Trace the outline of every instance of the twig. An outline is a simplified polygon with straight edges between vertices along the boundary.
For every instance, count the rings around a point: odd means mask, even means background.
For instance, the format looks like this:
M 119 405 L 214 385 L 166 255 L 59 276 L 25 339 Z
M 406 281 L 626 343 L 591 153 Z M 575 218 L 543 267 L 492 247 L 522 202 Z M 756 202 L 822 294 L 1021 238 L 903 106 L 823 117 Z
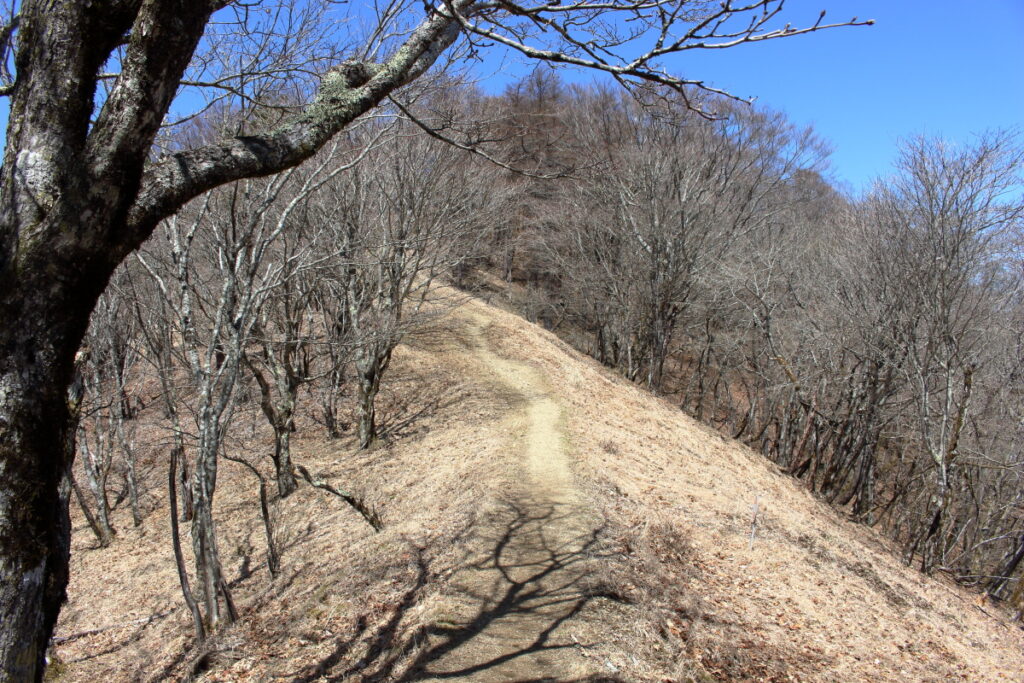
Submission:
M 748 550 L 752 550 L 755 538 L 757 524 L 760 512 L 759 496 L 755 496 L 755 502 L 752 507 L 752 514 L 751 527 Z
M 352 494 L 345 491 L 337 489 L 321 479 L 313 477 L 306 468 L 300 465 L 296 465 L 297 470 L 309 484 L 319 489 L 324 490 L 341 498 L 360 514 L 373 529 L 378 532 L 384 527 L 377 511 L 367 507 L 364 502 Z
M 128 626 L 139 624 L 147 625 L 156 620 L 164 617 L 172 613 L 179 608 L 175 607 L 149 616 L 129 621 L 88 630 L 83 631 L 66 636 L 52 638 L 51 643 L 55 645 L 67 643 L 81 638 Z

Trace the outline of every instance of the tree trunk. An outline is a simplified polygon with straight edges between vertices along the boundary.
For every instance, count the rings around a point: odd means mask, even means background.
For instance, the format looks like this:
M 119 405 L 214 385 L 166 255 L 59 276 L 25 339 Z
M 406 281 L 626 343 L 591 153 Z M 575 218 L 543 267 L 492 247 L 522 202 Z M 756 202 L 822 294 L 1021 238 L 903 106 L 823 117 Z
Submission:
M 298 486 L 290 456 L 290 435 L 293 430 L 293 422 L 290 416 L 285 423 L 275 423 L 275 452 L 273 458 L 275 468 L 278 491 L 281 498 L 285 498 L 296 490 Z
M 83 437 L 81 445 L 84 452 L 83 467 L 89 488 L 95 503 L 95 514 L 101 547 L 108 547 L 116 534 L 110 519 L 110 505 L 107 494 L 106 488 L 108 473 L 106 464 L 97 463 L 96 453 L 90 451 L 85 442 L 86 437 L 82 431 Z M 109 451 L 105 453 L 100 453 L 98 457 L 102 459 L 110 457 Z M 101 446 L 102 450 L 108 450 Z
M 133 456 L 126 456 L 126 477 L 129 493 L 129 500 L 134 526 L 139 527 L 143 523 L 138 488 Z
M 97 71 L 123 39 L 134 20 L 133 3 L 33 2 L 22 2 L 17 53 L 18 86 L 12 95 L 0 184 L 0 672 L 0 680 L 37 681 L 43 678 L 45 652 L 67 586 L 70 532 L 68 499 L 73 452 L 73 423 L 65 391 L 71 381 L 74 358 L 97 299 L 117 263 L 140 242 L 155 220 L 131 234 L 124 220 L 136 194 L 153 138 L 177 88 L 147 92 L 153 96 L 137 107 L 119 105 L 132 95 L 130 84 L 145 88 L 165 78 L 178 82 L 212 8 L 149 3 L 148 40 L 160 41 L 160 61 L 145 61 L 143 41 L 133 41 L 138 66 L 154 65 L 153 72 L 114 92 L 101 113 L 94 110 Z M 163 21 L 175 12 L 179 22 Z
M 278 375 L 275 380 L 278 388 L 278 395 L 276 401 L 271 385 L 260 368 L 244 355 L 243 362 L 250 370 L 260 389 L 261 395 L 261 410 L 274 431 L 275 439 L 275 449 L 271 457 L 274 464 L 278 490 L 281 498 L 286 497 L 297 489 L 297 483 L 290 457 L 290 434 L 295 431 L 294 412 L 299 382 L 281 382 Z
M 15 55 L 17 86 L 11 92 L 6 141 L 0 173 L 0 672 L 0 680 L 35 681 L 42 679 L 45 652 L 67 585 L 70 531 L 68 503 L 73 446 L 69 446 L 70 411 L 64 393 L 70 382 L 74 357 L 95 303 L 116 265 L 147 238 L 159 221 L 204 191 L 233 180 L 278 172 L 306 160 L 352 120 L 379 104 L 391 91 L 420 76 L 459 35 L 458 25 L 445 13 L 432 13 L 383 66 L 365 67 L 357 74 L 325 79 L 315 103 L 268 135 L 241 137 L 186 152 L 147 167 L 153 142 L 212 12 L 221 2 L 48 2 L 23 0 Z M 100 68 L 121 45 L 123 72 L 99 109 L 95 98 Z M 225 583 L 220 586 L 231 608 Z
M 336 408 L 333 401 L 328 398 L 324 398 L 321 402 L 321 409 L 325 427 L 331 439 L 335 439 L 340 438 L 341 432 L 336 415 Z
M 172 538 L 172 544 L 178 576 L 184 599 L 192 615 L 195 634 L 198 643 L 202 643 L 206 637 L 205 629 L 201 613 L 195 600 L 190 584 L 181 547 L 178 517 L 177 492 L 177 481 L 179 474 L 179 463 L 183 461 L 183 452 L 176 446 L 172 450 L 168 475 L 169 513 Z
M 376 354 L 369 353 L 364 357 L 356 359 L 357 374 L 358 433 L 360 448 L 365 449 L 369 448 L 378 436 L 377 431 L 375 403 L 380 384 L 382 371 L 382 362 Z
M 375 408 L 375 401 L 379 386 L 378 381 L 371 377 L 365 377 L 361 375 L 358 382 L 358 406 L 359 410 L 358 423 L 358 434 L 361 449 L 368 449 L 377 438 L 377 430 Z
M 177 489 L 180 493 L 182 501 L 180 519 L 183 522 L 190 522 L 194 516 L 194 507 L 192 493 L 189 483 L 191 479 L 188 468 L 188 462 L 187 458 L 184 454 L 184 447 L 181 441 L 180 432 L 177 432 L 175 439 L 176 443 L 174 447 L 181 455 L 175 475 L 178 479 L 177 485 Z
M 192 535 L 197 577 L 201 590 L 205 608 L 206 624 L 211 632 L 218 631 L 224 618 L 220 606 L 220 587 L 222 583 L 221 569 L 216 541 L 215 529 L 210 505 L 199 504 L 200 498 L 194 496 L 196 501 L 195 514 L 192 521 Z
M 104 548 L 109 546 L 113 539 L 113 531 L 108 525 L 104 526 L 97 518 L 90 509 L 88 500 L 72 474 L 70 479 L 72 488 L 83 514 L 86 518 L 87 523 L 96 537 L 100 547 Z
M 1017 541 L 1016 549 L 1008 555 L 989 583 L 986 593 L 992 596 L 998 596 L 1001 591 L 1017 568 L 1024 559 L 1024 534 L 1022 534 Z
M 223 581 L 212 508 L 216 485 L 217 463 L 217 453 L 209 448 L 209 444 L 202 444 L 197 458 L 192 478 L 192 496 L 194 511 L 191 530 L 197 578 L 204 602 L 207 628 L 211 632 L 217 631 L 224 621 L 231 624 L 230 614 L 226 616 L 221 611 L 219 598 L 222 592 L 227 600 L 226 583 Z
M 130 418 L 123 414 L 118 417 L 116 432 L 121 447 L 125 465 L 125 475 L 129 493 L 129 500 L 134 526 L 139 527 L 142 523 L 142 517 L 135 463 L 135 454 L 131 443 L 125 434 L 124 425 L 124 420 Z
M 261 476 L 259 478 L 259 492 L 261 508 L 261 514 L 264 526 L 265 536 L 267 544 L 267 559 L 268 569 L 273 579 L 276 578 L 280 569 L 280 555 L 277 547 L 266 483 Z M 293 481 L 294 481 L 294 474 L 289 473 Z M 278 483 L 280 488 L 281 480 L 279 476 Z
M 861 467 L 855 487 L 856 498 L 853 510 L 855 518 L 869 526 L 873 524 L 872 513 L 874 504 L 875 482 L 875 449 L 873 444 L 869 444 L 864 450 L 862 457 Z
M 3 315 L 8 324 L 0 332 L 0 625 L 0 680 L 21 681 L 41 680 L 49 638 L 65 597 L 70 546 L 70 523 L 68 515 L 68 496 L 70 492 L 70 467 L 73 457 L 73 437 L 69 438 L 70 413 L 63 390 L 69 383 L 73 353 L 47 343 L 46 336 L 34 337 L 31 323 L 21 324 L 15 316 Z

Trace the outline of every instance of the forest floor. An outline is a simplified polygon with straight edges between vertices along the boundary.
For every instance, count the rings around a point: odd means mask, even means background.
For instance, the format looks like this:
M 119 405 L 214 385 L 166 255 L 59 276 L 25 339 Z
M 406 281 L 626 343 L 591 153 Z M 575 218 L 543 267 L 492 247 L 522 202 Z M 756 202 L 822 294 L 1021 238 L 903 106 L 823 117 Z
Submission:
M 223 560 L 242 618 L 201 649 L 194 649 L 168 542 L 166 491 L 166 435 L 141 423 L 148 514 L 142 526 L 133 529 L 124 503 L 114 515 L 120 534 L 110 548 L 96 549 L 82 518 L 75 516 L 71 585 L 53 649 L 50 680 L 357 681 L 1024 681 L 1024 634 L 1000 612 L 943 578 L 927 578 L 901 564 L 884 538 L 841 517 L 751 450 L 726 439 L 577 353 L 548 332 L 478 300 L 466 299 L 400 348 L 383 400 L 384 441 L 370 452 L 355 452 L 351 438 L 329 440 L 314 422 L 302 423 L 294 445 L 296 460 L 332 483 L 363 495 L 380 510 L 386 527 L 376 534 L 339 501 L 306 486 L 274 506 L 284 565 L 276 579 L 266 572 L 254 479 L 243 468 L 225 461 L 219 482 L 217 518 Z M 254 405 L 243 416 L 228 448 L 265 466 L 268 437 Z

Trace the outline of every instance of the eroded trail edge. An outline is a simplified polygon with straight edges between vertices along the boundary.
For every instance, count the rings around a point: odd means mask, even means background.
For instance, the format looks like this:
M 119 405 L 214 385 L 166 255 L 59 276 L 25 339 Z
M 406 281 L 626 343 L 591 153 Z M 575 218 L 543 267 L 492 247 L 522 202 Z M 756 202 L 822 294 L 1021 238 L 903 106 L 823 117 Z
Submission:
M 412 680 L 541 681 L 593 680 L 601 666 L 586 654 L 596 631 L 590 626 L 595 608 L 588 577 L 599 558 L 600 518 L 588 508 L 575 486 L 562 421 L 562 410 L 542 372 L 528 362 L 504 356 L 488 340 L 487 320 L 469 315 L 469 329 L 472 351 L 483 372 L 491 376 L 511 406 L 505 427 L 509 435 L 508 457 L 516 462 L 515 475 L 489 504 L 467 543 L 467 560 L 451 581 L 452 590 L 444 614 L 439 614 Z

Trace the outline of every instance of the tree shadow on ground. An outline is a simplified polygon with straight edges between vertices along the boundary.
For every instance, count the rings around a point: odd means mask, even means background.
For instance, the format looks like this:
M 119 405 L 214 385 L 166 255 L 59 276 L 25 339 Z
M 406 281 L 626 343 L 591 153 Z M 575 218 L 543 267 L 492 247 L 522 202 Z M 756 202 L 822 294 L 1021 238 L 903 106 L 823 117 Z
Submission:
M 385 440 L 393 440 L 415 435 L 422 429 L 424 422 L 435 416 L 442 414 L 458 402 L 458 397 L 444 388 L 418 381 L 412 381 L 407 378 L 397 380 L 399 386 L 388 385 L 386 395 L 378 410 L 378 438 Z
M 570 504 L 526 501 L 508 502 L 472 530 L 461 547 L 464 554 L 454 574 L 442 588 L 453 614 L 434 615 L 434 623 L 400 626 L 409 607 L 416 604 L 430 574 L 422 560 L 416 581 L 405 595 L 402 606 L 368 636 L 365 622 L 338 644 L 332 653 L 295 683 L 315 680 L 408 681 L 457 679 L 526 681 L 620 681 L 617 677 L 604 674 L 585 676 L 563 674 L 568 670 L 597 669 L 599 664 L 584 657 L 587 650 L 600 644 L 586 631 L 592 642 L 582 642 L 566 626 L 598 598 L 621 600 L 595 580 L 588 567 L 609 552 L 601 541 L 606 528 L 603 520 L 586 519 Z M 365 650 L 365 654 L 337 670 L 351 652 Z
M 369 668 L 391 651 L 397 640 L 403 618 L 411 607 L 417 603 L 429 577 L 429 571 L 422 550 L 417 548 L 414 556 L 415 568 L 415 575 L 409 587 L 403 594 L 397 607 L 386 620 L 371 630 L 368 620 L 365 615 L 359 617 L 352 633 L 346 637 L 338 640 L 331 652 L 294 679 L 292 683 L 307 683 L 318 680 L 349 680 L 354 674 Z M 347 659 L 349 655 L 363 648 L 367 650 L 357 661 L 349 665 L 341 673 L 332 671 L 337 666 Z

